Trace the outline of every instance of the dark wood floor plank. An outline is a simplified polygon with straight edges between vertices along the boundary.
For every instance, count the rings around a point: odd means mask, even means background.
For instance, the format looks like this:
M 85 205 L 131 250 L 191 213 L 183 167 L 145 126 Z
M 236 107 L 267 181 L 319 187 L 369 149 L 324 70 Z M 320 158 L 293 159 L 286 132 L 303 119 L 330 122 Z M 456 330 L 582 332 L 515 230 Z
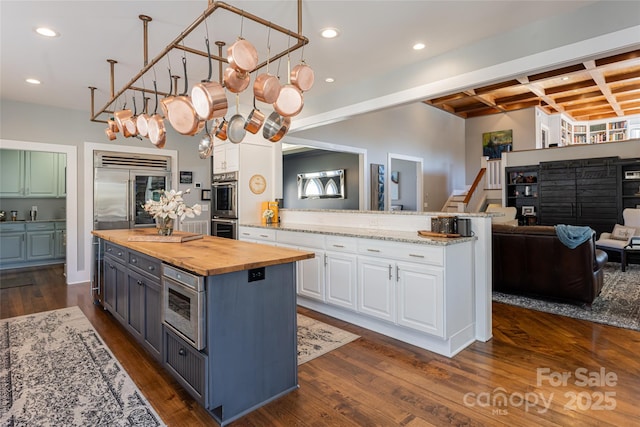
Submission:
M 477 342 L 450 359 L 301 307 L 298 312 L 362 336 L 361 338 L 299 367 L 299 389 L 237 420 L 231 426 L 261 427 L 266 426 L 284 427 L 367 426 L 392 425 L 414 427 L 454 425 L 479 426 L 609 426 L 636 425 L 640 419 L 639 391 L 640 383 L 640 332 L 639 332 L 493 303 L 493 339 L 485 343 Z M 168 426 L 216 426 L 215 422 L 157 362 L 145 352 L 108 312 L 93 304 L 88 284 L 65 286 L 61 265 L 28 271 L 33 277 L 34 285 L 0 290 L 0 319 L 78 305 Z M 538 385 L 537 370 L 547 368 L 551 372 L 574 372 L 580 368 L 596 373 L 602 368 L 617 375 L 618 381 L 614 387 L 583 387 L 576 385 L 574 377 L 565 386 L 553 386 L 547 380 Z M 522 405 L 511 405 L 507 407 L 471 405 L 463 399 L 467 393 L 494 395 L 501 387 L 508 394 L 553 396 L 549 410 L 540 413 L 541 406 L 526 408 Z M 615 410 L 601 410 L 565 407 L 571 394 L 593 399 L 603 392 L 615 393 Z M 1 271 L 0 281 L 14 275 L 27 273 Z

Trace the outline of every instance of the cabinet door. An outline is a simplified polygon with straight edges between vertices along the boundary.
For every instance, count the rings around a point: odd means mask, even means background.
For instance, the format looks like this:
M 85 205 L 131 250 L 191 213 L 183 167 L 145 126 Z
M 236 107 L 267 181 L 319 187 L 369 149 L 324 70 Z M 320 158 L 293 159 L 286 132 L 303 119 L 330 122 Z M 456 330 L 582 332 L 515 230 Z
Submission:
M 161 361 L 162 337 L 162 326 L 161 309 L 162 305 L 161 296 L 161 285 L 159 281 L 155 280 L 145 280 L 143 307 L 144 305 L 144 327 L 142 332 L 145 345 L 156 358 L 157 360 Z
M 538 220 L 541 225 L 548 225 L 565 224 L 576 225 L 577 212 L 576 199 L 576 192 L 575 167 L 570 166 L 565 168 L 557 167 L 548 168 L 542 167 L 539 174 L 539 216 Z
M 58 158 L 57 153 L 45 152 L 31 151 L 26 153 L 26 187 L 27 189 L 25 193 L 26 197 L 57 197 L 58 193 Z
M 66 258 L 66 230 L 55 230 L 55 236 L 54 247 L 55 245 L 54 254 L 54 258 Z
M 401 325 L 442 337 L 444 337 L 444 277 L 442 268 L 425 266 L 419 264 L 398 262 L 397 266 L 398 298 L 398 312 L 397 323 Z
M 57 195 L 60 197 L 65 197 L 67 192 L 66 169 L 66 153 L 57 153 L 58 162 L 58 166 L 57 173 L 58 171 L 57 179 L 58 177 L 57 188 Z
M 356 306 L 357 256 L 344 253 L 326 252 L 326 302 L 355 310 Z
M 24 231 L 19 233 L 4 233 L 0 234 L 0 263 L 5 264 L 16 262 L 22 262 L 26 260 L 25 241 L 25 235 Z
M 360 312 L 382 319 L 395 323 L 395 307 L 396 303 L 395 292 L 395 273 L 393 270 L 395 264 L 391 261 L 383 258 L 363 257 L 358 257 L 358 275 L 357 280 L 358 286 L 357 305 Z
M 104 302 L 105 306 L 121 323 L 126 324 L 126 296 L 127 272 L 126 267 L 108 256 L 105 256 L 104 261 Z
M 29 261 L 34 260 L 45 260 L 54 258 L 55 248 L 54 250 L 55 231 L 38 231 L 34 232 L 27 232 L 27 258 Z
M 316 257 L 297 262 L 297 282 L 298 294 L 304 296 L 324 302 L 325 296 L 325 256 L 324 252 L 315 249 L 301 248 L 300 249 L 314 252 Z
M 213 148 L 213 172 L 218 173 L 235 171 L 239 170 L 239 146 L 231 143 L 225 143 Z
M 577 225 L 582 225 L 589 226 L 595 230 L 598 235 L 603 232 L 610 232 L 616 223 L 618 218 L 617 198 L 617 166 L 610 162 L 604 162 L 604 164 L 584 166 L 576 169 L 577 220 Z
M 19 150 L 0 149 L 0 197 L 22 197 L 24 194 L 24 151 Z
M 127 284 L 126 288 L 127 294 L 127 313 L 126 317 L 130 332 L 140 341 L 142 340 L 142 334 L 144 326 L 143 321 L 144 323 L 144 293 L 145 281 L 143 277 L 130 271 L 127 276 Z

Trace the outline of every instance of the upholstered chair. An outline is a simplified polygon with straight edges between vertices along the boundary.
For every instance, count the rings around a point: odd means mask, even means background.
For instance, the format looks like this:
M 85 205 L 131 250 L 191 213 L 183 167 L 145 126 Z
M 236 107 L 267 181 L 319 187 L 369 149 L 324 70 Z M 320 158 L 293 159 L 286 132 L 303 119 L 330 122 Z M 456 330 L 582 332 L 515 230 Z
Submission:
M 485 212 L 492 213 L 503 213 L 505 216 L 496 216 L 491 218 L 492 224 L 500 224 L 507 225 L 518 226 L 518 220 L 515 218 L 518 210 L 514 207 L 504 207 L 498 204 L 489 204 L 487 207 Z
M 616 252 L 620 254 L 622 267 L 622 271 L 626 271 L 627 261 L 627 253 L 631 250 L 636 250 L 628 248 L 628 246 L 632 236 L 640 236 L 640 209 L 626 208 L 623 212 L 624 225 L 616 224 L 611 233 L 604 232 L 596 242 L 596 247 L 606 251 Z

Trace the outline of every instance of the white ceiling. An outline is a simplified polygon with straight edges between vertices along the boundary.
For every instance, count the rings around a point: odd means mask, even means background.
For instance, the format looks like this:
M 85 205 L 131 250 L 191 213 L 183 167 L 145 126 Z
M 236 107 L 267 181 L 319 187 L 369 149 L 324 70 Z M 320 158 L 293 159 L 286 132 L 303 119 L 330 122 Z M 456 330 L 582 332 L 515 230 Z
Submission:
M 90 86 L 96 86 L 96 111 L 108 102 L 110 77 L 108 59 L 115 59 L 115 93 L 143 68 L 143 25 L 138 16 L 143 13 L 154 19 L 149 24 L 149 60 L 153 59 L 207 8 L 207 0 L 138 1 L 15 1 L 1 0 L 0 8 L 1 99 L 19 101 L 90 112 Z M 322 97 L 343 90 L 366 76 L 384 75 L 445 53 L 509 31 L 525 24 L 571 12 L 595 2 L 590 1 L 365 1 L 303 0 L 302 33 L 311 40 L 304 50 L 305 61 L 315 70 L 316 84 L 305 96 Z M 228 0 L 229 4 L 297 32 L 297 1 L 268 1 Z M 223 11 L 214 13 L 207 21 L 209 39 L 233 43 L 240 33 L 241 18 Z M 182 76 L 181 51 L 174 51 L 155 67 L 159 90 L 168 91 L 168 62 L 174 73 Z M 244 19 L 242 35 L 257 47 L 261 60 L 265 59 L 268 32 L 266 28 Z M 187 54 L 189 85 L 206 77 L 208 63 L 200 56 Z M 206 28 L 200 25 L 185 41 L 188 46 L 204 51 Z M 59 38 L 44 39 L 33 31 L 37 26 L 50 26 L 62 34 Z M 319 38 L 320 29 L 329 26 L 340 28 L 341 34 L 338 39 L 326 40 Z M 289 40 L 271 31 L 271 52 L 285 49 Z M 154 78 L 152 73 L 136 85 L 150 87 Z M 411 46 L 420 40 L 428 46 L 423 51 L 413 51 Z M 25 81 L 29 76 L 43 81 L 39 86 L 28 85 Z M 294 66 L 300 59 L 300 49 L 290 57 Z M 282 62 L 279 75 L 286 77 L 286 62 Z M 335 83 L 324 83 L 325 77 L 334 77 Z M 278 64 L 272 64 L 271 72 L 275 74 Z M 214 66 L 214 80 L 218 69 Z

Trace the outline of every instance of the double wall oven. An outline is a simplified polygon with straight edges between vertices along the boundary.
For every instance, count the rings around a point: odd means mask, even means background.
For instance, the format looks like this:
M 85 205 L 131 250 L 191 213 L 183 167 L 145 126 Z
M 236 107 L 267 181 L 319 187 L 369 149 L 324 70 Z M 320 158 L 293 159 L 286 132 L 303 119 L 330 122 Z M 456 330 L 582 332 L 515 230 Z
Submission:
M 212 177 L 212 197 L 211 222 L 212 220 L 211 234 L 214 236 L 237 239 L 238 203 L 238 171 L 215 174 Z

